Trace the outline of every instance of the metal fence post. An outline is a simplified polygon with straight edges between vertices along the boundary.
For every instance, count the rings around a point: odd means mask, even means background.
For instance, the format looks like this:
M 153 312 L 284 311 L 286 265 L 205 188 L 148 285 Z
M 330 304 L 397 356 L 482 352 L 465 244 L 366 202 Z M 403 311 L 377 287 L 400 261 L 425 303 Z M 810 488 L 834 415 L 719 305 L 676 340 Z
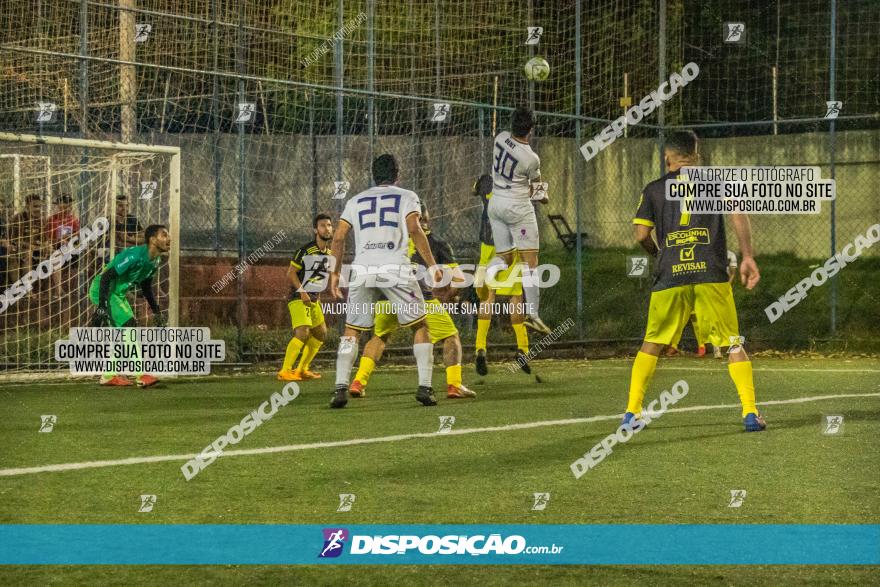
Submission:
M 80 34 L 79 53 L 81 57 L 80 62 L 80 86 L 81 120 L 80 129 L 82 138 L 88 138 L 88 127 L 89 77 L 89 66 L 87 57 L 88 55 L 88 0 L 81 0 L 80 5 Z
M 238 260 L 239 264 L 243 263 L 246 255 L 245 201 L 246 197 L 245 136 L 245 122 L 238 122 L 238 168 L 239 172 L 238 185 Z M 247 319 L 245 299 L 245 275 L 243 272 L 236 281 L 237 285 L 238 310 L 237 315 L 237 348 L 240 361 L 243 354 L 242 341 L 242 330 Z M 244 71 L 244 20 L 244 11 L 240 10 L 236 48 L 236 67 L 238 75 L 243 75 Z M 239 77 L 237 81 L 237 94 L 239 103 L 243 103 L 245 99 L 245 83 L 243 78 Z
M 829 75 L 829 100 L 836 100 L 836 0 L 830 0 L 831 11 L 830 20 L 830 52 Z M 838 289 L 838 278 L 836 274 L 831 278 L 830 323 L 830 335 L 834 336 L 836 332 L 836 321 Z M 830 164 L 831 178 L 836 179 L 836 125 L 833 118 L 830 122 Z M 831 256 L 835 255 L 836 249 L 836 199 L 831 201 L 830 238 L 830 252 Z
M 667 48 L 666 43 L 667 8 L 666 0 L 659 0 L 659 43 L 658 50 L 659 54 L 658 67 L 658 83 L 661 84 L 665 81 L 667 76 L 666 57 Z M 665 127 L 665 108 L 662 103 L 657 107 L 659 128 L 658 135 L 659 157 L 661 176 L 666 173 L 663 151 Z
M 368 53 L 367 60 L 367 88 L 370 93 L 367 100 L 368 153 L 369 155 L 368 160 L 371 165 L 374 157 L 374 136 L 375 132 L 374 121 L 374 100 L 375 82 L 375 35 L 374 26 L 375 0 L 367 0 Z
M 215 74 L 212 81 L 211 122 L 213 132 L 212 141 L 212 173 L 214 184 L 215 218 L 214 243 L 215 256 L 219 258 L 221 246 L 222 200 L 221 168 L 222 164 L 219 145 L 221 139 L 220 128 L 219 77 Z M 212 22 L 212 31 L 213 71 L 218 71 L 219 31 L 217 9 L 217 0 L 211 0 L 210 15 Z
M 586 160 L 578 160 L 575 166 L 575 190 L 576 262 L 576 308 L 578 319 L 578 339 L 584 339 L 584 329 L 583 262 L 582 247 L 581 198 L 584 188 Z M 581 93 L 582 79 L 582 0 L 576 0 L 575 15 L 575 109 L 575 128 L 576 146 L 580 147 L 582 143 L 582 97 Z M 578 153 L 578 159 L 583 159 Z
M 343 96 L 342 90 L 344 81 L 343 64 L 343 41 L 341 32 L 344 26 L 344 0 L 338 0 L 337 7 L 337 21 L 338 27 L 334 45 L 335 53 L 335 79 L 337 88 L 336 93 L 336 171 L 337 181 L 343 181 L 343 141 L 344 119 Z M 343 205 L 342 201 L 337 201 L 340 212 Z

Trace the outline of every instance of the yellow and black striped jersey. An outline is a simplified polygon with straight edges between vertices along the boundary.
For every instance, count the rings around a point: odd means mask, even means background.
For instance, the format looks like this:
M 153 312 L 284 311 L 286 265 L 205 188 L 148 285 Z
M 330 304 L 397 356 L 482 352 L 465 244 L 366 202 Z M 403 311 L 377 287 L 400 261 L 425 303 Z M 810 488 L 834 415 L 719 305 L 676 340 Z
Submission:
M 331 252 L 329 247 L 322 249 L 315 239 L 295 251 L 290 263 L 291 267 L 297 269 L 297 276 L 300 282 L 313 299 L 317 298 L 317 293 L 324 290 L 327 285 L 327 278 L 329 274 L 329 257 Z M 300 300 L 300 293 L 291 285 L 289 296 L 289 300 Z

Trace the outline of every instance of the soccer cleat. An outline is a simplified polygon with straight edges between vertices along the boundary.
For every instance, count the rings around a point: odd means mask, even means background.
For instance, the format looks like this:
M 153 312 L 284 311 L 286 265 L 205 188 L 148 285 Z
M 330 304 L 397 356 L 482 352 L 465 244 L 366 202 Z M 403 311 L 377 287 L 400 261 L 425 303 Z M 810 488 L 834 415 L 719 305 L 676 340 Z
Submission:
M 744 427 L 746 432 L 753 432 L 764 431 L 766 428 L 766 423 L 763 417 L 758 413 L 749 413 L 743 420 Z
M 704 357 L 706 354 L 706 349 L 705 345 L 700 345 L 697 350 L 696 355 L 698 357 Z
M 277 379 L 283 381 L 302 381 L 302 377 L 297 371 L 291 370 L 287 370 L 281 369 L 277 374 Z
M 334 395 L 330 403 L 330 408 L 344 408 L 348 401 L 348 393 L 345 385 L 338 385 L 335 390 Z
M 718 359 L 722 359 L 723 357 L 720 347 L 716 346 L 713 345 L 713 350 L 714 358 Z
M 620 426 L 627 427 L 631 428 L 636 420 L 639 420 L 635 413 L 630 412 L 626 412 L 621 422 Z
M 481 376 L 486 376 L 488 373 L 488 369 L 487 358 L 485 349 L 479 349 L 476 351 L 475 364 L 477 373 Z
M 526 316 L 523 323 L 526 327 L 540 333 L 545 334 L 551 334 L 551 329 L 542 321 L 540 317 L 534 316 Z
M 300 376 L 302 380 L 308 380 L 319 379 L 323 376 L 319 373 L 310 371 L 311 370 L 301 370 L 297 369 L 295 372 Z
M 99 385 L 106 386 L 132 386 L 133 384 L 130 380 L 123 376 L 119 375 L 116 375 L 112 377 L 107 379 L 102 378 Z
M 516 361 L 522 371 L 527 374 L 531 375 L 531 368 L 528 363 L 528 359 L 526 354 L 520 349 L 517 349 L 517 359 Z
M 149 387 L 154 385 L 158 383 L 160 379 L 148 374 L 144 374 L 136 378 L 136 382 L 137 386 L 142 387 Z
M 349 393 L 351 397 L 358 398 L 362 398 L 366 396 L 366 389 L 364 385 L 356 379 L 354 379 L 349 387 Z
M 447 386 L 447 398 L 452 399 L 475 398 L 477 394 L 472 390 L 463 385 L 456 386 L 451 384 Z
M 416 398 L 422 405 L 427 406 L 435 406 L 437 402 L 434 396 L 432 388 L 424 386 L 419 386 L 416 394 Z

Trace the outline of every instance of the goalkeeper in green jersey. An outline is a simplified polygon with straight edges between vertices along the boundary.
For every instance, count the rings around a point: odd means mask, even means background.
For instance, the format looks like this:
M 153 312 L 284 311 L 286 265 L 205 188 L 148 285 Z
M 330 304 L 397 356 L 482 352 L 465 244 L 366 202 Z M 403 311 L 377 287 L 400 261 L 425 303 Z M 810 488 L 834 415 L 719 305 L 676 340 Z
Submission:
M 153 291 L 152 281 L 161 263 L 161 255 L 168 253 L 172 241 L 165 225 L 149 225 L 144 232 L 144 244 L 127 248 L 116 254 L 97 276 L 92 280 L 89 291 L 89 300 L 97 306 L 90 325 L 94 327 L 112 326 L 118 328 L 133 328 L 137 326 L 136 318 L 126 296 L 127 292 L 138 287 L 151 308 L 156 326 L 166 326 L 166 317 L 161 313 Z M 102 385 L 119 386 L 129 386 L 133 383 L 125 377 L 114 372 L 103 374 L 100 382 Z M 158 382 L 158 378 L 145 374 L 139 374 L 136 378 L 137 385 L 144 387 L 151 386 Z

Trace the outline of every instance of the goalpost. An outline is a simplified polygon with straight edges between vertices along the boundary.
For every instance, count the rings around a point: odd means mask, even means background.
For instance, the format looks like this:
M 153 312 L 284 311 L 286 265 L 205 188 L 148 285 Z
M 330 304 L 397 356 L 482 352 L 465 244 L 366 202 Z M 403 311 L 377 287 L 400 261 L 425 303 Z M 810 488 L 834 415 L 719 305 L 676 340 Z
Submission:
M 165 306 L 163 297 L 167 297 L 168 324 L 179 325 L 180 201 L 181 152 L 179 147 L 0 132 L 0 377 L 62 366 L 54 361 L 54 340 L 67 337 L 70 327 L 87 326 L 94 306 L 88 300 L 89 284 L 117 250 L 142 243 L 143 229 L 150 224 L 167 224 L 172 242 L 167 262 L 162 265 L 157 282 L 160 305 Z M 64 258 L 64 263 L 46 263 L 57 250 L 78 252 Z M 144 303 L 133 305 L 140 324 L 145 325 Z

